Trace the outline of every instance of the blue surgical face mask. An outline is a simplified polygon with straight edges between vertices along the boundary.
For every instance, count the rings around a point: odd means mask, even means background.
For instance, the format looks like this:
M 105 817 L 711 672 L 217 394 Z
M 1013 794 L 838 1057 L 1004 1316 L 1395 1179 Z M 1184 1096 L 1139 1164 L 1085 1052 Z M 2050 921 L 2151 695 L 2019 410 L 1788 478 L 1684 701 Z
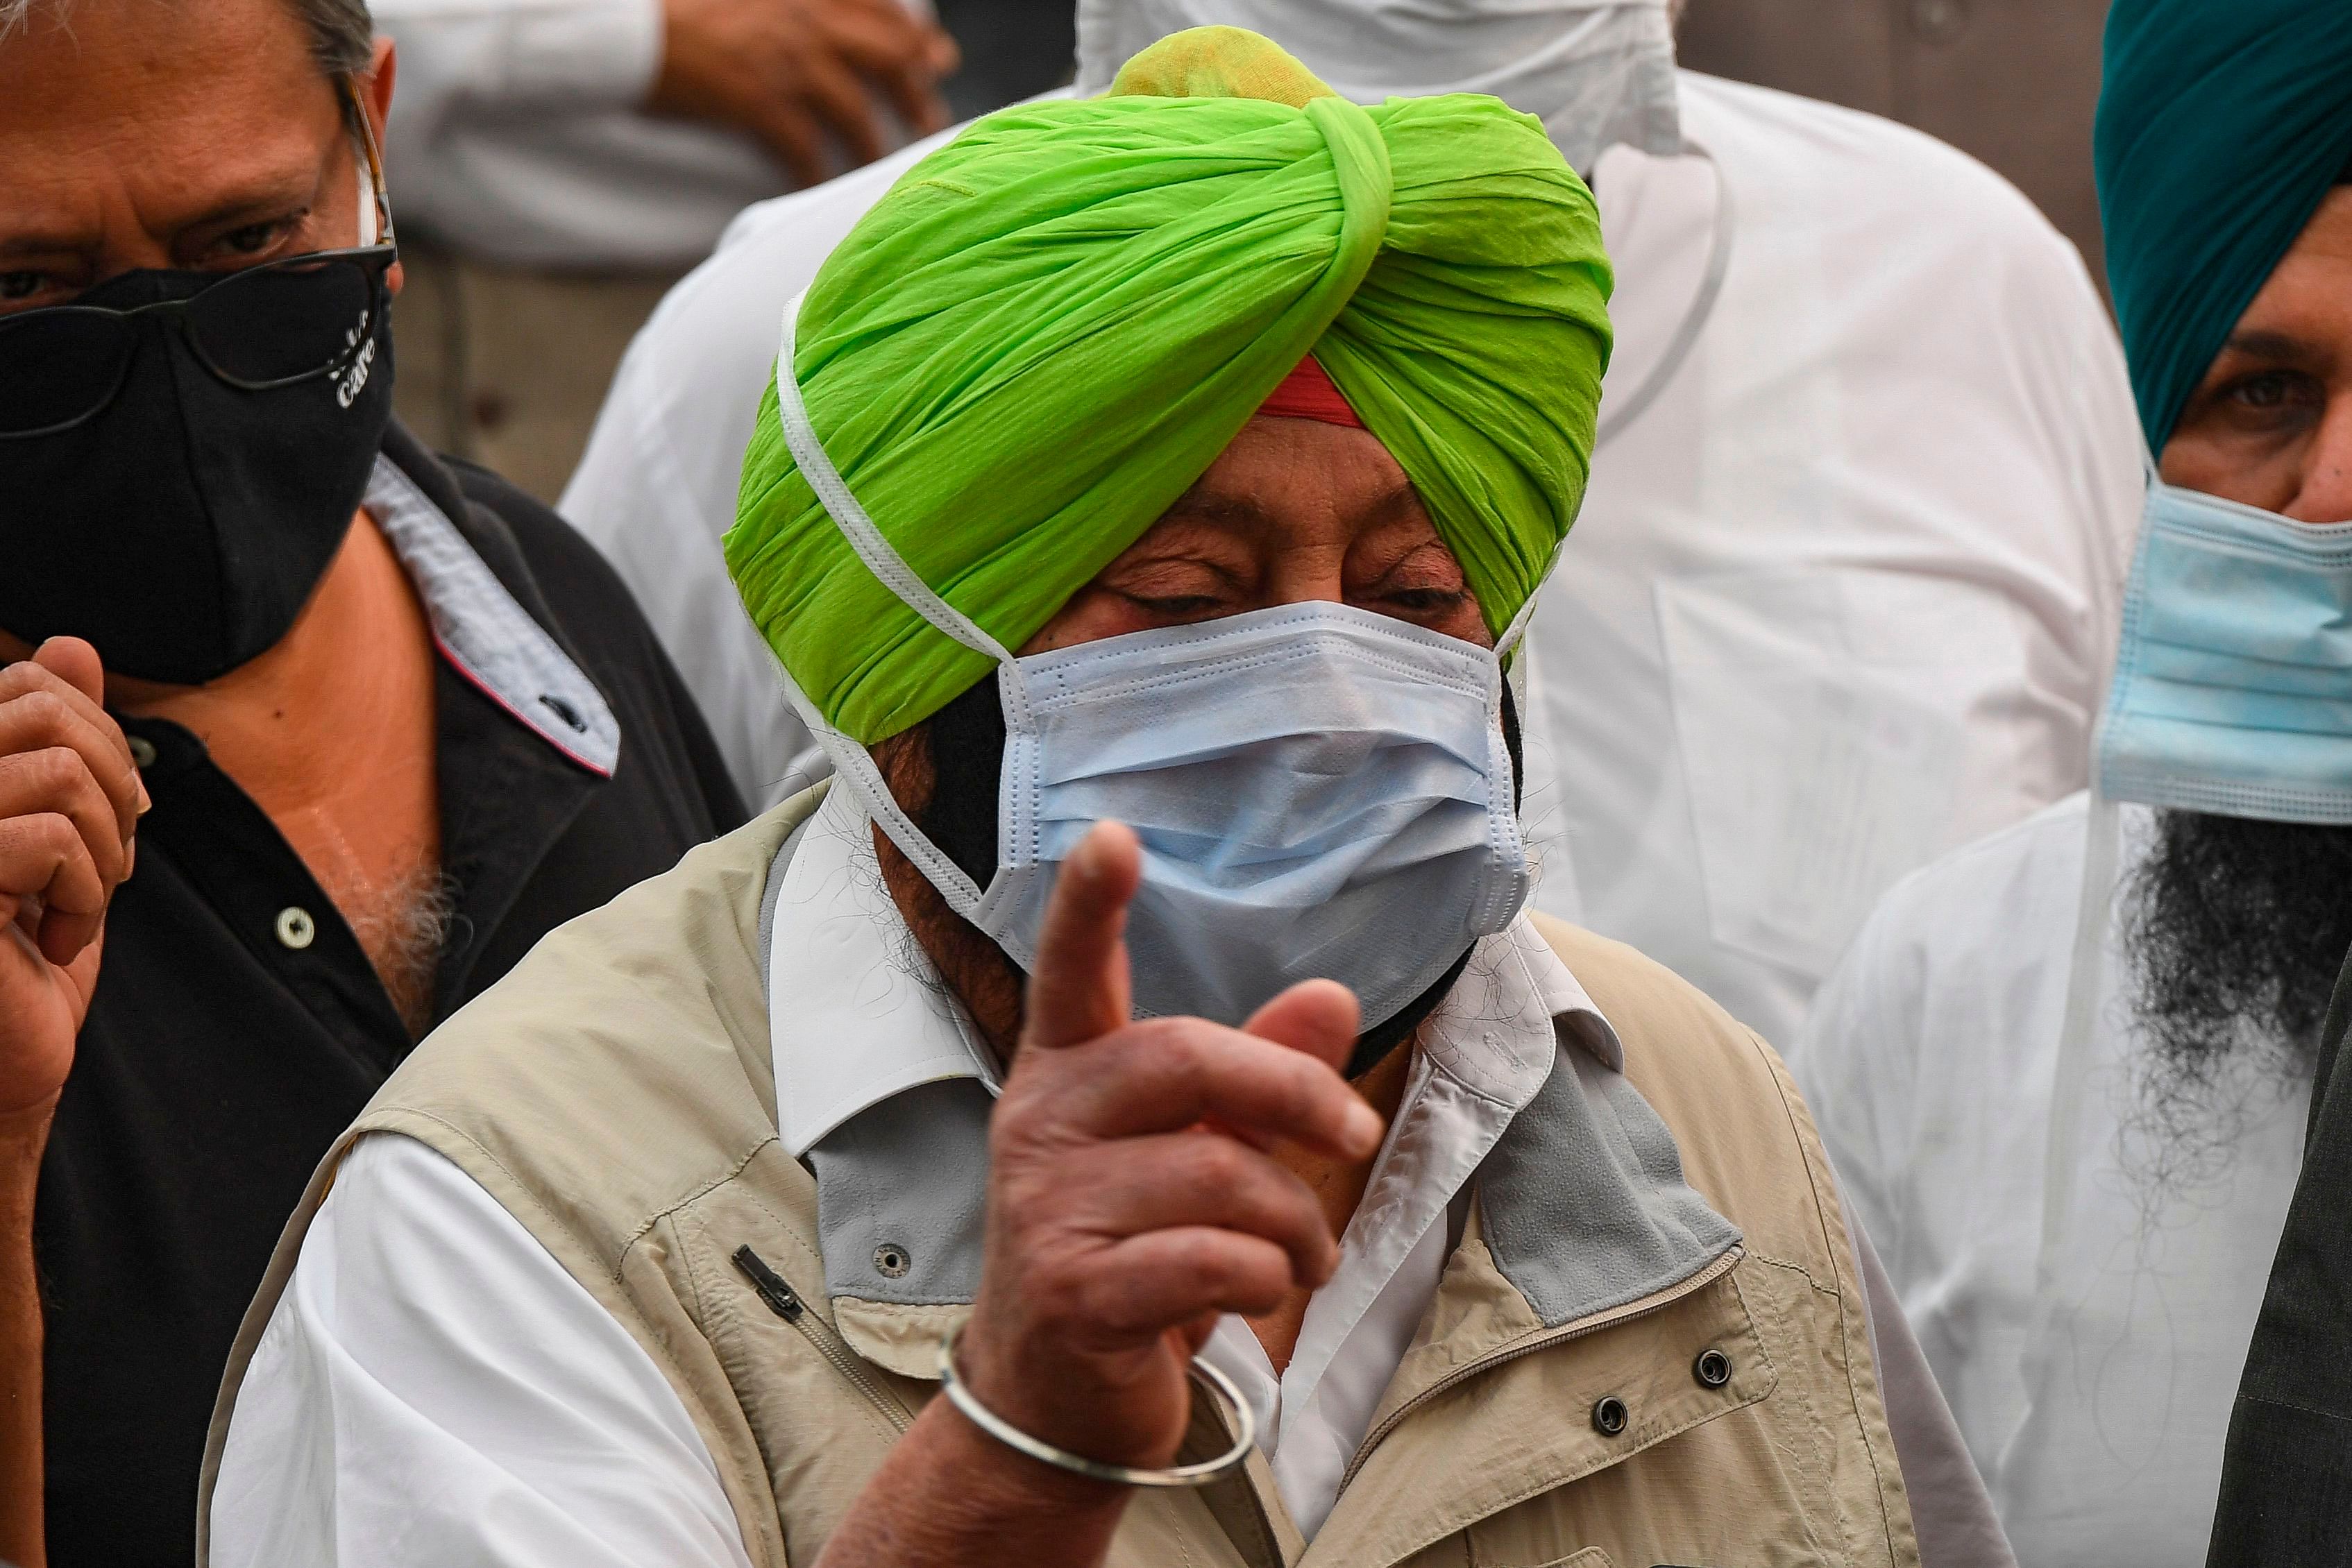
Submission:
M 2097 774 L 2101 792 L 2108 798 L 2273 821 L 2352 824 L 2352 523 L 2318 526 L 2152 480 L 2125 603 L 2118 660 L 2099 734 Z
M 868 569 L 937 629 L 995 660 L 1007 737 L 998 797 L 998 864 L 982 888 L 900 810 L 865 747 L 833 728 L 797 689 L 792 695 L 847 789 L 951 906 L 1028 969 L 1059 863 L 1097 821 L 1118 820 L 1135 829 L 1143 846 L 1143 883 L 1128 913 L 1127 937 L 1136 1011 L 1238 1023 L 1291 983 L 1329 977 L 1356 992 L 1369 1030 L 1424 993 L 1481 936 L 1501 930 L 1518 914 L 1531 886 L 1502 721 L 1503 653 L 1517 640 L 1526 610 L 1494 651 L 1336 602 L 1305 602 L 1016 657 L 919 580 L 874 526 L 822 452 L 788 373 L 778 375 L 780 424 L 803 474 Z M 789 329 L 778 365 L 793 363 Z
M 1118 819 L 1139 833 L 1145 871 L 1127 926 L 1136 1010 L 1239 1022 L 1291 983 L 1318 976 L 1339 980 L 1357 994 L 1369 1029 L 1421 996 L 1478 936 L 1503 928 L 1521 907 L 1529 883 L 1499 714 L 1503 676 L 1491 652 L 1343 604 L 1317 601 L 1101 640 L 1003 663 L 997 681 L 1007 732 L 998 799 L 998 865 L 982 888 L 908 821 L 866 764 L 836 755 L 843 779 L 951 904 L 1027 968 L 1060 862 L 1097 821 Z

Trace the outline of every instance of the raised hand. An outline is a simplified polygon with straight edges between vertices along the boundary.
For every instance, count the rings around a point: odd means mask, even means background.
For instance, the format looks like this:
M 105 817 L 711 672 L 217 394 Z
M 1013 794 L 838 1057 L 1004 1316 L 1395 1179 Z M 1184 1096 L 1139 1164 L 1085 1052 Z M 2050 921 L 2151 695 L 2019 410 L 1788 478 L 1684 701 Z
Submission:
M 93 648 L 77 638 L 55 638 L 41 645 L 32 658 L 0 668 L 0 1124 L 46 1116 L 62 1087 L 99 974 L 105 915 L 113 892 L 132 868 L 134 827 L 148 800 L 122 733 L 101 707 L 103 674 Z
M 1140 876 L 1139 847 L 1127 828 L 1099 824 L 1064 863 L 1038 945 L 1021 1042 L 993 1119 L 982 1286 L 960 1350 L 964 1378 L 983 1403 L 1029 1433 L 1091 1459 L 1143 1466 L 1167 1465 L 1180 1444 L 1190 1406 L 1185 1364 L 1223 1312 L 1270 1312 L 1292 1290 L 1318 1287 L 1337 1266 L 1338 1243 L 1312 1190 L 1263 1151 L 1284 1139 L 1350 1161 L 1370 1156 L 1383 1135 L 1381 1119 L 1338 1074 L 1358 1032 L 1353 995 L 1331 981 L 1306 981 L 1273 999 L 1239 1030 L 1189 1018 L 1131 1022 L 1123 924 Z
M 659 113 L 728 124 L 759 137 L 800 184 L 814 184 L 830 174 L 824 140 L 827 131 L 862 164 L 886 152 L 877 107 L 886 99 L 909 130 L 925 134 L 944 127 L 948 114 L 936 85 L 959 65 L 956 45 L 936 23 L 919 17 L 898 0 L 665 0 L 663 60 L 646 106 Z

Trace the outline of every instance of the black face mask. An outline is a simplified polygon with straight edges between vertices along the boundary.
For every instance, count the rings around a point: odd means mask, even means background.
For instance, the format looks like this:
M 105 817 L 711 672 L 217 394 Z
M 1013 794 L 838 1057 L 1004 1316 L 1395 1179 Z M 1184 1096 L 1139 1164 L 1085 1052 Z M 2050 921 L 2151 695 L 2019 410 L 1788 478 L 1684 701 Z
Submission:
M 75 349 L 43 353 L 32 332 L 0 340 L 0 377 L 26 377 L 0 404 L 84 395 L 68 382 L 119 375 L 116 392 L 95 414 L 61 431 L 0 441 L 0 627 L 30 643 L 65 633 L 90 640 L 107 669 L 153 681 L 199 685 L 262 653 L 287 632 L 341 543 L 362 497 L 392 410 L 392 350 L 382 270 L 367 277 L 278 275 L 267 287 L 240 287 L 196 329 L 159 312 L 130 319 L 111 362 L 97 362 L 65 329 L 90 325 L 56 312 L 56 340 Z M 220 273 L 150 270 L 122 274 L 84 293 L 73 304 L 127 310 L 162 301 L 189 300 L 224 280 Z M 214 365 L 340 362 L 335 371 L 260 391 L 243 390 L 217 375 L 190 344 L 197 329 Z
M 983 679 L 933 714 L 924 731 L 934 779 L 931 801 L 913 820 L 925 835 L 979 886 L 985 888 L 994 875 L 998 855 L 997 814 L 999 782 L 1007 741 L 1003 713 L 995 680 Z M 1420 996 L 1357 1040 L 1342 1073 L 1351 1081 L 1366 1074 L 1411 1037 L 1454 986 L 1466 967 L 1473 949 L 1466 947 L 1451 967 Z M 1524 768 L 1520 727 L 1512 692 L 1506 683 L 1500 716 L 1513 768 L 1515 805 L 1523 790 Z

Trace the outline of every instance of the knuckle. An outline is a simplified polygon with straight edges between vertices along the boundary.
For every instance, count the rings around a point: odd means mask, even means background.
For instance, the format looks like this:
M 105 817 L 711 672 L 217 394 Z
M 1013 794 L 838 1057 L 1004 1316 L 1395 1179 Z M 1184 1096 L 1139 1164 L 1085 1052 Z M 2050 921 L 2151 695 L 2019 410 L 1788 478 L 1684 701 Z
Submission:
M 1333 1119 L 1341 1108 L 1330 1092 L 1335 1086 L 1346 1092 L 1344 1082 L 1325 1071 L 1318 1072 L 1322 1064 L 1291 1052 L 1296 1061 L 1285 1063 L 1274 1094 L 1278 1113 L 1295 1123 L 1318 1123 Z
M 50 686 L 41 685 L 25 691 L 10 704 L 20 725 L 36 736 L 60 733 L 70 720 L 73 711 L 65 698 Z
M 62 816 L 51 811 L 37 811 L 0 820 L 0 850 L 20 855 L 63 857 L 68 843 L 76 838 L 70 821 Z
M 1154 1019 L 1133 1025 L 1131 1049 L 1142 1068 L 1158 1071 L 1171 1085 L 1195 1083 L 1210 1071 L 1210 1055 L 1198 1026 L 1181 1019 Z
M 1258 1173 L 1254 1157 L 1237 1144 L 1223 1136 L 1209 1135 L 1188 1139 L 1192 1146 L 1186 1152 L 1194 1181 L 1213 1192 L 1234 1194 L 1244 1188 Z
M 1071 1320 L 1091 1325 L 1121 1329 L 1130 1325 L 1135 1310 L 1135 1293 L 1130 1281 L 1107 1273 L 1093 1273 L 1072 1282 L 1066 1294 Z
M 1024 1309 L 1034 1321 L 1049 1327 L 1093 1318 L 1103 1297 L 1118 1291 L 1119 1281 L 1104 1271 L 1079 1267 L 1076 1259 L 1050 1250 L 1031 1262 L 1025 1272 Z
M 56 794 L 69 790 L 87 776 L 87 769 L 79 753 L 65 746 L 50 746 L 36 751 L 22 754 L 19 760 L 33 785 L 44 793 Z
M 992 1152 L 1000 1155 L 1016 1150 L 1032 1140 L 1038 1116 L 1034 1095 L 1009 1089 L 994 1108 L 990 1125 L 990 1141 Z

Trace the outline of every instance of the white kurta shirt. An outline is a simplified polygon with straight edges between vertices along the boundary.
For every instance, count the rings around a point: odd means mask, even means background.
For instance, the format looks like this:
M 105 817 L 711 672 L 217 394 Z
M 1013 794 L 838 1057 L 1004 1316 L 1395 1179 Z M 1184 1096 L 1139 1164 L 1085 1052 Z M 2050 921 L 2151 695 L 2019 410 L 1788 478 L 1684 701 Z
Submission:
M 1594 178 L 1617 283 L 1603 420 L 1652 381 L 1693 306 L 1717 237 L 1719 168 L 1735 212 L 1723 292 L 1691 350 L 1642 413 L 1601 444 L 1582 513 L 1529 632 L 1528 823 L 1545 866 L 1537 903 L 1661 958 L 1775 1040 L 1792 1037 L 1815 986 L 1878 894 L 1908 869 L 2076 789 L 2140 497 L 2137 426 L 2114 330 L 2074 253 L 2020 195 L 1979 164 L 1913 131 L 1837 108 L 1680 72 L 1682 124 L 1717 160 L 1606 153 Z M 783 308 L 867 207 L 932 142 L 742 215 L 716 256 L 673 291 L 629 350 L 562 509 L 614 561 L 677 663 L 749 799 L 769 802 L 806 782 L 807 740 L 782 695 L 771 654 L 737 604 L 719 551 Z
M 1822 995 L 1793 1064 L 1855 1213 L 1877 1245 L 1907 1315 L 1996 1499 L 2023 1568 L 2129 1563 L 2137 1568 L 2192 1568 L 2205 1561 L 2227 1424 L 2302 1157 L 2309 1083 L 2257 1085 L 2220 1170 L 2166 1198 L 2155 1197 L 2135 1125 L 2128 971 L 2108 927 L 2082 1116 L 2072 1140 L 2073 1195 L 2057 1237 L 2055 1290 L 2038 1292 L 2054 1076 L 2084 874 L 2087 798 L 2079 794 L 1906 879 L 1876 910 Z M 2122 807 L 2122 863 L 2133 864 L 2152 819 L 2145 808 Z M 2040 1328 L 2049 1306 L 2059 1309 L 2048 1338 Z

